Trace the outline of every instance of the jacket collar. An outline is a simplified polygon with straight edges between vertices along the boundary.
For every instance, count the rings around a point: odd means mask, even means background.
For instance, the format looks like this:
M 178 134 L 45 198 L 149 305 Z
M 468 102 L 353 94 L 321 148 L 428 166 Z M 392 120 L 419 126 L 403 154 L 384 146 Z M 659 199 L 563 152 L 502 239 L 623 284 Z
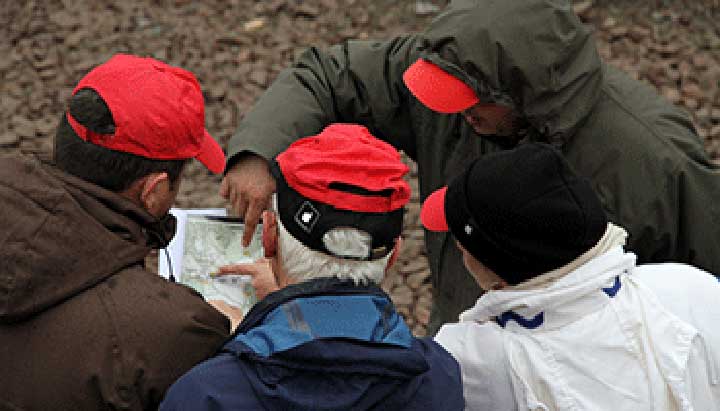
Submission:
M 545 311 L 540 312 L 531 318 L 526 318 L 511 310 L 507 310 L 494 319 L 497 324 L 504 328 L 505 328 L 509 321 L 514 321 L 518 325 L 526 329 L 537 329 L 545 323 Z M 616 276 L 612 286 L 601 288 L 601 291 L 610 298 L 614 298 L 619 291 L 622 285 L 620 276 Z
M 245 346 L 241 351 L 247 351 L 265 357 L 292 349 L 311 341 L 322 339 L 342 339 L 407 348 L 411 346 L 413 337 L 403 320 L 396 311 L 388 296 L 376 286 L 358 287 L 352 282 L 329 279 L 307 281 L 291 286 L 270 295 L 255 307 L 251 311 L 240 326 L 234 340 Z
M 252 307 L 236 330 L 235 335 L 248 332 L 253 328 L 259 325 L 269 313 L 284 303 L 293 299 L 303 297 L 311 297 L 321 295 L 355 295 L 368 294 L 388 298 L 386 294 L 377 285 L 370 285 L 358 286 L 353 281 L 341 280 L 334 278 L 324 278 L 306 281 L 288 286 L 275 292 L 269 294 L 262 300 Z
M 113 192 L 64 172 L 48 162 L 42 166 L 51 174 L 65 185 L 65 188 L 84 209 L 95 219 L 125 240 L 142 247 L 157 249 L 166 247 L 175 234 L 176 226 L 175 217 L 168 213 L 165 217 L 158 219 L 137 204 L 117 193 Z
M 484 322 L 493 319 L 503 326 L 508 325 L 508 329 L 527 330 L 542 327 L 556 328 L 598 309 L 608 302 L 618 292 L 623 273 L 631 271 L 635 265 L 635 256 L 631 253 L 625 253 L 621 247 L 617 247 L 592 259 L 567 275 L 541 288 L 526 290 L 501 290 L 488 292 L 479 299 L 474 307 L 461 314 L 461 321 L 469 321 Z

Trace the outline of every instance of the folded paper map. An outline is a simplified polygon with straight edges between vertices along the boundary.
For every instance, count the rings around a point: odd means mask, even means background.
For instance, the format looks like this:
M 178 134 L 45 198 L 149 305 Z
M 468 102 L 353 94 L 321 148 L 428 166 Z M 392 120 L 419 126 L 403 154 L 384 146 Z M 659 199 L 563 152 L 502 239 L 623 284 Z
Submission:
M 227 217 L 224 209 L 172 209 L 171 212 L 178 220 L 177 234 L 168 247 L 169 263 L 161 251 L 159 258 L 159 273 L 167 278 L 171 270 L 177 281 L 193 288 L 203 295 L 206 300 L 221 300 L 234 307 L 238 308 L 245 314 L 257 300 L 249 276 L 235 275 L 216 276 L 218 268 L 224 265 L 242 263 L 252 263 L 263 256 L 261 241 L 261 225 L 257 227 L 250 245 L 246 247 L 242 247 L 242 238 L 245 227 L 242 221 L 236 218 Z

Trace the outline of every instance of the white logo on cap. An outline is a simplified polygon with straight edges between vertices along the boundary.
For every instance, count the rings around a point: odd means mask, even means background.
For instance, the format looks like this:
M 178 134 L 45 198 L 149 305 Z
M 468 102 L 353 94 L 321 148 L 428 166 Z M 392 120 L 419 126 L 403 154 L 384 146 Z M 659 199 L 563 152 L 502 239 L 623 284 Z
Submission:
M 320 215 L 319 211 L 309 202 L 305 201 L 298 210 L 294 217 L 295 220 L 302 229 L 308 233 L 310 233 L 315 225 L 319 219 Z
M 471 235 L 473 230 L 472 226 L 471 226 L 468 224 L 466 224 L 464 228 L 466 235 Z

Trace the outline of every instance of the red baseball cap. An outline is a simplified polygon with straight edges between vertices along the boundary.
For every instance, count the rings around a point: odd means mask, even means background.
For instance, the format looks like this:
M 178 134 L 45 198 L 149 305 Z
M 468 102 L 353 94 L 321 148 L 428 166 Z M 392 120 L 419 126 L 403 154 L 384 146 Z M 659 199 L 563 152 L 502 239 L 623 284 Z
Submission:
M 478 103 L 479 99 L 474 91 L 465 83 L 429 61 L 423 59 L 419 59 L 403 73 L 403 81 L 414 96 L 427 107 L 437 112 L 450 114 L 463 111 Z
M 448 187 L 445 186 L 435 191 L 423 202 L 420 215 L 421 222 L 426 229 L 437 232 L 448 232 L 449 228 L 445 213 L 445 200 Z
M 351 124 L 334 124 L 327 127 L 318 135 L 297 140 L 276 158 L 283 176 L 290 187 L 304 197 L 330 205 L 339 209 L 360 212 L 386 213 L 401 208 L 410 200 L 410 187 L 403 177 L 409 169 L 401 160 L 399 152 L 391 145 L 375 137 L 363 126 Z M 348 186 L 357 188 L 345 190 Z M 368 193 L 379 193 L 374 195 Z
M 347 124 L 334 124 L 326 128 L 318 135 L 297 140 L 272 163 L 271 170 L 277 182 L 278 216 L 289 233 L 309 248 L 340 258 L 363 260 L 375 260 L 387 255 L 395 246 L 397 237 L 401 234 L 404 208 L 410 197 L 410 186 L 402 177 L 409 171 L 397 150 L 389 144 L 372 136 L 364 126 Z M 367 256 L 353 256 L 341 255 L 327 249 L 323 240 L 325 234 L 337 227 L 352 227 L 366 232 L 373 242 Z
M 115 133 L 110 135 L 96 133 L 88 129 L 74 119 L 68 110 L 65 116 L 75 132 L 81 139 L 106 148 L 157 160 L 174 160 L 196 158 L 214 173 L 221 173 L 225 166 L 225 156 L 220 146 L 205 129 L 204 101 L 198 81 L 191 72 L 153 59 L 118 53 L 105 63 L 93 69 L 80 81 L 73 91 L 73 95 L 81 89 L 90 88 L 100 95 L 110 110 L 115 124 Z

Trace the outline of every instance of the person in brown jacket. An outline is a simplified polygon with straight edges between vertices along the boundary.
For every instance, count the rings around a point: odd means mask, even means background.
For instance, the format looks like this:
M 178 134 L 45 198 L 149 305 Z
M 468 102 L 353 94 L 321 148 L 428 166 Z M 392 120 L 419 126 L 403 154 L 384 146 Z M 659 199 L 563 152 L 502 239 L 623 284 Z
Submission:
M 190 289 L 170 282 L 145 270 L 143 261 L 151 249 L 164 247 L 174 233 L 174 220 L 167 214 L 179 188 L 183 166 L 195 157 L 214 173 L 222 172 L 226 160 L 222 150 L 204 128 L 204 102 L 198 83 L 192 73 L 151 59 L 119 54 L 89 73 L 78 84 L 58 128 L 55 140 L 54 164 L 45 164 L 35 159 L 15 157 L 0 159 L 0 398 L 0 410 L 127 410 L 156 409 L 169 385 L 196 364 L 215 353 L 229 335 L 229 321 Z

